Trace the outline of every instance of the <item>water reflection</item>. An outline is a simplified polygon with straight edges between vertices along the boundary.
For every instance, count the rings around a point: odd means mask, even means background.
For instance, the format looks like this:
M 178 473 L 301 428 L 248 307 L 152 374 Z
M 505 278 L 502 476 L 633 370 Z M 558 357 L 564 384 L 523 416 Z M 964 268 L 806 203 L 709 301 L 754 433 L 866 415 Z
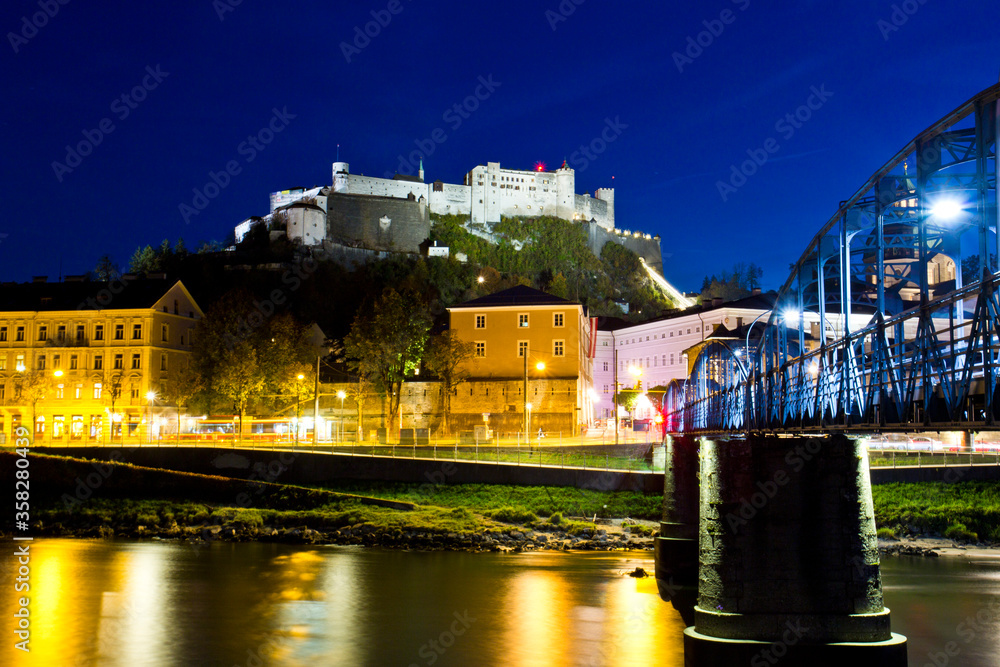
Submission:
M 621 576 L 638 565 L 652 571 L 652 554 L 550 553 L 509 555 L 375 551 L 345 547 L 296 547 L 256 544 L 214 544 L 198 549 L 183 544 L 162 542 L 112 542 L 52 539 L 33 542 L 31 566 L 32 651 L 28 656 L 14 649 L 11 640 L 0 645 L 0 664 L 44 666 L 125 665 L 503 665 L 507 667 L 554 665 L 683 664 L 681 617 L 672 606 L 659 600 L 653 580 Z M 887 561 L 884 565 L 887 604 L 892 608 L 894 630 L 909 636 L 911 664 L 924 664 L 953 641 L 961 653 L 948 664 L 992 665 L 1000 649 L 1000 563 L 941 559 L 937 561 Z M 15 594 L 0 596 L 0 614 L 9 619 L 14 611 Z M 13 592 L 15 570 L 5 566 L 0 585 Z

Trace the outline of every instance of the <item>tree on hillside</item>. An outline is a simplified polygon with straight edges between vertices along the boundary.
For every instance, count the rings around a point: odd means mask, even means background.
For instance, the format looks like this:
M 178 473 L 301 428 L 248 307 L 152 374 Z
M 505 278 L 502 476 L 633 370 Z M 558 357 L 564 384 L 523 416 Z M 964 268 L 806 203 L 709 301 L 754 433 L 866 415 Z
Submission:
M 159 271 L 160 267 L 159 259 L 155 250 L 151 246 L 147 245 L 146 246 L 137 248 L 130 258 L 129 267 L 129 272 L 146 274 Z
M 740 262 L 734 265 L 731 271 L 723 271 L 718 275 L 706 276 L 703 282 L 701 293 L 701 297 L 704 302 L 716 298 L 721 298 L 725 301 L 733 301 L 750 295 L 753 290 L 761 286 L 762 269 L 752 262 L 748 264 Z
M 388 286 L 370 308 L 365 306 L 356 314 L 349 333 L 343 340 L 343 350 L 349 368 L 369 380 L 388 403 L 389 424 L 395 424 L 400 402 L 402 383 L 417 369 L 428 338 L 430 319 L 425 307 L 414 294 L 407 292 L 403 294 Z
M 473 344 L 460 339 L 454 331 L 449 330 L 430 339 L 424 362 L 428 369 L 440 378 L 442 385 L 442 411 L 443 415 L 441 429 L 442 434 L 446 435 L 450 434 L 450 414 L 451 396 L 454 388 L 468 377 L 467 362 L 473 357 L 474 351 Z

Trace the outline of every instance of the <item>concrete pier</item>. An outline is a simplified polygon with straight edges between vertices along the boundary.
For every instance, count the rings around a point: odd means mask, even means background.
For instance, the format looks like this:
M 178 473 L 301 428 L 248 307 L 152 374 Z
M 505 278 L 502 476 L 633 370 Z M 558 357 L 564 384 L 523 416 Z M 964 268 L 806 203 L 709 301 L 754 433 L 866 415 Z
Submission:
M 693 623 L 693 613 L 697 595 L 698 574 L 699 526 L 699 490 L 698 479 L 699 457 L 699 440 L 690 436 L 668 437 L 665 444 L 666 452 L 664 483 L 663 510 L 659 535 L 654 542 L 655 556 L 655 574 L 660 595 L 663 600 L 670 602 L 678 609 L 687 623 Z
M 701 441 L 701 466 L 698 603 L 694 610 L 694 625 L 685 631 L 685 665 L 771 665 L 778 658 L 786 664 L 837 665 L 897 667 L 907 665 L 904 637 L 891 633 L 889 612 L 883 602 L 866 448 L 843 436 L 808 438 L 761 438 Z

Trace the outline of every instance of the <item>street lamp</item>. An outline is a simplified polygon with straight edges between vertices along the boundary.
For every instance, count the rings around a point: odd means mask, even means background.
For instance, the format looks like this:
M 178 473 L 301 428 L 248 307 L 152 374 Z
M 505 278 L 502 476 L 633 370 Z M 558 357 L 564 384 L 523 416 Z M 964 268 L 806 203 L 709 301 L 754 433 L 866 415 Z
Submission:
M 335 395 L 341 400 L 340 424 L 340 428 L 339 441 L 343 443 L 344 423 L 344 416 L 343 412 L 344 408 L 344 399 L 346 398 L 346 394 L 343 390 L 339 390 Z
M 297 448 L 299 441 L 300 404 L 301 382 L 304 378 L 303 374 L 297 374 L 296 391 L 296 399 L 295 430 L 295 434 L 294 443 Z
M 529 429 L 530 423 L 528 412 L 531 407 L 527 400 L 528 378 L 527 374 L 528 366 L 528 361 L 529 351 L 526 345 L 522 348 L 523 356 L 523 383 L 524 429 L 526 440 L 530 444 L 530 438 Z M 540 361 L 536 365 L 536 369 L 540 371 L 545 369 L 545 363 Z

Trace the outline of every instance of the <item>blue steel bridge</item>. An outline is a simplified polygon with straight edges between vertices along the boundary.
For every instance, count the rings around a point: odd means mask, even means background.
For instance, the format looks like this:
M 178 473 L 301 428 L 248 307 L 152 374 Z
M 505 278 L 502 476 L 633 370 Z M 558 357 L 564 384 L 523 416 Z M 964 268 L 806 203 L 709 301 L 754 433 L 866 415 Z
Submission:
M 664 399 L 667 433 L 821 432 L 891 430 L 1000 430 L 1000 296 L 997 152 L 1000 117 L 1000 83 L 976 95 L 914 138 L 842 203 L 806 247 L 777 296 L 776 305 L 744 332 L 729 338 L 709 339 L 693 359 L 688 379 L 672 382 Z

